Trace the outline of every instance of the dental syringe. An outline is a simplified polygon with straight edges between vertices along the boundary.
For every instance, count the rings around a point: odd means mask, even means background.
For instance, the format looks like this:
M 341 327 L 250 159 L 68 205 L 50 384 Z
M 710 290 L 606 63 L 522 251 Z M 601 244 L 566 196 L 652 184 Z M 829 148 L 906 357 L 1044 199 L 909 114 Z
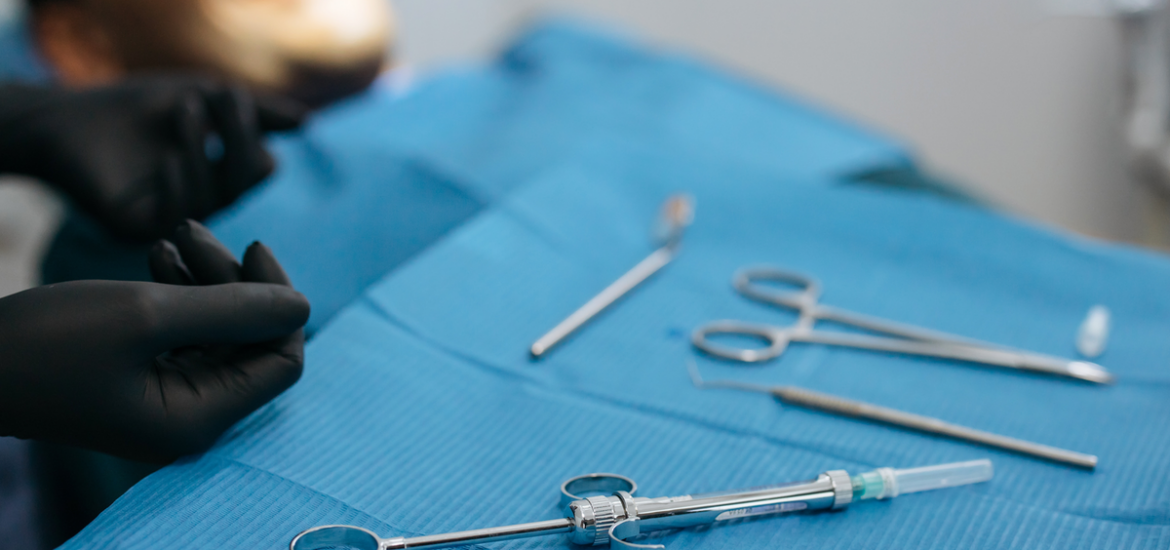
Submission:
M 435 549 L 565 533 L 575 544 L 635 548 L 661 548 L 665 546 L 631 543 L 628 539 L 654 531 L 720 523 L 731 520 L 784 513 L 844 508 L 855 501 L 892 498 L 905 494 L 977 483 L 991 479 L 993 472 L 991 460 L 979 460 L 907 469 L 882 468 L 852 476 L 843 470 L 829 470 L 812 480 L 737 491 L 657 498 L 634 497 L 637 486 L 631 479 L 611 474 L 592 474 L 571 479 L 562 484 L 562 500 L 567 502 L 567 518 L 429 536 L 382 538 L 363 528 L 337 525 L 317 527 L 300 533 L 291 541 L 290 550 L 320 550 L 332 548 L 363 550 Z M 580 497 L 579 492 L 612 492 L 611 495 Z

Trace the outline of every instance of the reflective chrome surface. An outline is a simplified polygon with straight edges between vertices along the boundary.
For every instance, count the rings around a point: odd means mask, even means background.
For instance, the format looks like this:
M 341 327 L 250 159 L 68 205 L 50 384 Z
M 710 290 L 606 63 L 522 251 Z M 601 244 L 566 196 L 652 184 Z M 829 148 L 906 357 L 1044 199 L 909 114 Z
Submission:
M 692 223 L 694 210 L 693 198 L 688 195 L 682 194 L 669 197 L 663 205 L 655 230 L 656 238 L 663 243 L 660 247 L 537 340 L 530 348 L 530 353 L 533 358 L 539 358 L 561 342 L 568 336 L 590 320 L 672 261 L 675 256 L 684 230 Z
M 1112 383 L 1113 377 L 1102 366 L 1086 361 L 1076 361 L 1014 349 L 942 332 L 855 313 L 847 310 L 819 304 L 821 289 L 819 282 L 810 277 L 774 268 L 755 268 L 738 271 L 733 280 L 734 288 L 742 295 L 755 301 L 797 311 L 799 316 L 793 325 L 785 327 L 725 320 L 713 322 L 698 328 L 692 333 L 692 345 L 711 356 L 751 363 L 770 360 L 783 354 L 791 342 L 812 343 L 942 358 L 1067 377 L 1102 384 Z M 746 348 L 715 343 L 710 337 L 720 334 L 740 335 L 758 339 L 766 343 L 763 348 Z M 887 335 L 886 337 L 842 332 L 818 331 L 814 326 L 821 320 L 833 322 Z M 798 287 L 795 291 L 773 291 L 761 283 L 778 283 Z
M 714 388 L 726 388 L 771 394 L 785 403 L 828 413 L 880 423 L 921 432 L 965 441 L 1090 470 L 1096 467 L 1099 458 L 1095 456 L 1008 437 L 945 422 L 935 418 L 914 414 L 792 386 L 765 386 L 726 380 L 704 381 L 695 365 L 692 361 L 689 365 L 692 382 L 701 389 Z
M 382 539 L 366 529 L 352 526 L 331 525 L 306 530 L 295 537 L 290 544 L 290 550 L 384 550 L 445 548 L 564 533 L 568 533 L 570 541 L 577 544 L 599 546 L 612 545 L 628 548 L 662 548 L 662 545 L 639 545 L 626 540 L 644 532 L 706 524 L 755 516 L 844 507 L 852 501 L 852 487 L 848 474 L 843 471 L 829 471 L 810 481 L 704 495 L 655 498 L 634 497 L 630 491 L 619 490 L 608 496 L 593 496 L 572 501 L 566 509 L 568 518 L 419 537 Z M 610 474 L 592 474 L 573 478 L 562 484 L 562 493 L 593 491 L 608 485 L 628 485 L 632 491 L 637 485 L 627 477 Z
M 356 550 L 383 550 L 382 540 L 373 533 L 365 529 L 353 526 L 339 525 L 330 525 L 312 528 L 297 535 L 290 544 L 290 550 L 301 550 L 335 548 L 344 548 Z
M 561 506 L 567 506 L 570 502 L 585 498 L 584 493 L 600 493 L 613 494 L 620 491 L 633 495 L 637 490 L 637 484 L 630 478 L 616 474 L 602 473 L 592 473 L 568 479 L 561 486 Z

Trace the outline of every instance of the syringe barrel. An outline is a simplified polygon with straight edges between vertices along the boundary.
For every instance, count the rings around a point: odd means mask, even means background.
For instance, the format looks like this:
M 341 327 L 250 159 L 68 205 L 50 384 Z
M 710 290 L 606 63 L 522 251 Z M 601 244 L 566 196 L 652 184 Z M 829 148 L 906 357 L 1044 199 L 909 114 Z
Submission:
M 657 529 L 700 525 L 735 519 L 797 511 L 809 511 L 843 507 L 849 503 L 852 489 L 848 474 L 839 470 L 823 474 L 812 480 L 773 487 L 715 494 L 661 499 L 634 499 L 636 515 L 644 525 Z
M 573 526 L 571 541 L 584 545 L 604 545 L 609 543 L 608 529 L 615 524 L 627 520 L 636 519 L 641 532 L 709 524 L 751 517 L 801 511 L 809 511 L 842 508 L 852 501 L 852 481 L 845 470 L 833 470 L 808 481 L 737 491 L 658 498 L 633 497 L 623 492 L 610 496 L 594 496 L 569 503 L 569 513 Z

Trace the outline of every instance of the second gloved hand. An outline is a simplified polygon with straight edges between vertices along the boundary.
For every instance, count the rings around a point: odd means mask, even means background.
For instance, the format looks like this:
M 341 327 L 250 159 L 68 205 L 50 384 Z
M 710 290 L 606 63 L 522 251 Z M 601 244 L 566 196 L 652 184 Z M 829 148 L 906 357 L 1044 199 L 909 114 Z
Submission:
M 272 172 L 275 163 L 263 145 L 264 132 L 292 129 L 299 125 L 305 112 L 300 106 L 278 98 L 254 96 L 241 87 L 198 77 L 161 75 L 131 79 L 114 85 L 84 90 L 16 85 L 0 86 L 0 170 L 34 176 L 61 190 L 115 236 L 125 240 L 149 241 L 168 235 L 175 225 L 187 218 L 201 219 L 229 204 Z
M 224 430 L 295 383 L 303 366 L 303 325 L 310 315 L 307 299 L 290 287 L 285 273 L 267 248 L 256 242 L 246 252 L 242 265 L 202 226 L 191 221 L 180 228 L 173 243 L 160 242 L 152 252 L 151 265 L 159 283 L 84 281 L 39 287 L 0 300 L 0 435 L 49 440 L 84 447 L 132 459 L 161 462 L 208 448 Z

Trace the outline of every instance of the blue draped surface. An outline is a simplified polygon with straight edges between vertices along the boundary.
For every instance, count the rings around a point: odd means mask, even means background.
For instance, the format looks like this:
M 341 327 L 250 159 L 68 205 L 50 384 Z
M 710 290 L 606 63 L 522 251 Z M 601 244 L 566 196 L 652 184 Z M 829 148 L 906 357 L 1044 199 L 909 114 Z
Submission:
M 48 72 L 37 57 L 31 42 L 23 13 L 16 13 L 8 18 L 0 17 L 0 81 L 20 81 L 31 82 L 44 81 L 49 77 Z
M 302 132 L 273 141 L 280 166 L 271 180 L 210 221 L 210 226 L 223 241 L 239 253 L 256 238 L 270 245 L 314 307 L 309 330 L 314 331 L 378 278 L 520 183 L 544 171 L 565 164 L 608 162 L 608 150 L 598 145 L 637 148 L 655 156 L 745 167 L 780 176 L 836 176 L 912 165 L 901 145 L 788 97 L 729 76 L 678 55 L 654 51 L 627 38 L 562 21 L 540 24 L 518 38 L 493 64 L 450 71 L 427 77 L 403 97 L 380 88 L 317 115 Z M 46 282 L 91 278 L 147 278 L 144 248 L 113 243 L 98 230 L 74 217 L 59 234 L 43 265 Z
M 306 376 L 297 386 L 231 430 L 212 451 L 166 468 L 135 487 L 65 548 L 283 548 L 299 530 L 319 524 L 354 523 L 387 535 L 419 535 L 557 517 L 557 482 L 590 471 L 613 471 L 638 479 L 644 496 L 684 494 L 803 479 L 833 468 L 905 467 L 986 457 L 993 459 L 997 474 L 991 483 L 854 505 L 844 512 L 779 517 L 657 536 L 671 548 L 1166 548 L 1170 543 L 1170 434 L 1164 426 L 1170 416 L 1169 261 L 1163 256 L 1063 236 L 1010 218 L 923 195 L 842 187 L 699 158 L 679 159 L 634 147 L 597 148 L 592 164 L 562 166 L 536 176 L 390 275 L 345 310 L 309 344 Z M 685 371 L 689 330 L 717 317 L 785 324 L 792 316 L 744 300 L 731 291 L 728 278 L 741 265 L 769 263 L 815 275 L 824 282 L 826 303 L 1042 352 L 1071 356 L 1076 327 L 1090 304 L 1105 303 L 1114 313 L 1115 333 L 1101 362 L 1120 377 L 1117 386 L 1104 387 L 949 362 L 815 346 L 796 346 L 780 360 L 749 367 L 698 358 L 706 377 L 798 385 L 1101 456 L 1100 468 L 1087 472 L 987 449 L 783 406 L 764 395 L 693 388 Z M 681 189 L 697 196 L 698 213 L 678 260 L 539 363 L 525 354 L 531 341 L 650 251 L 647 228 L 662 198 Z M 491 548 L 565 548 L 563 537 L 497 544 Z

